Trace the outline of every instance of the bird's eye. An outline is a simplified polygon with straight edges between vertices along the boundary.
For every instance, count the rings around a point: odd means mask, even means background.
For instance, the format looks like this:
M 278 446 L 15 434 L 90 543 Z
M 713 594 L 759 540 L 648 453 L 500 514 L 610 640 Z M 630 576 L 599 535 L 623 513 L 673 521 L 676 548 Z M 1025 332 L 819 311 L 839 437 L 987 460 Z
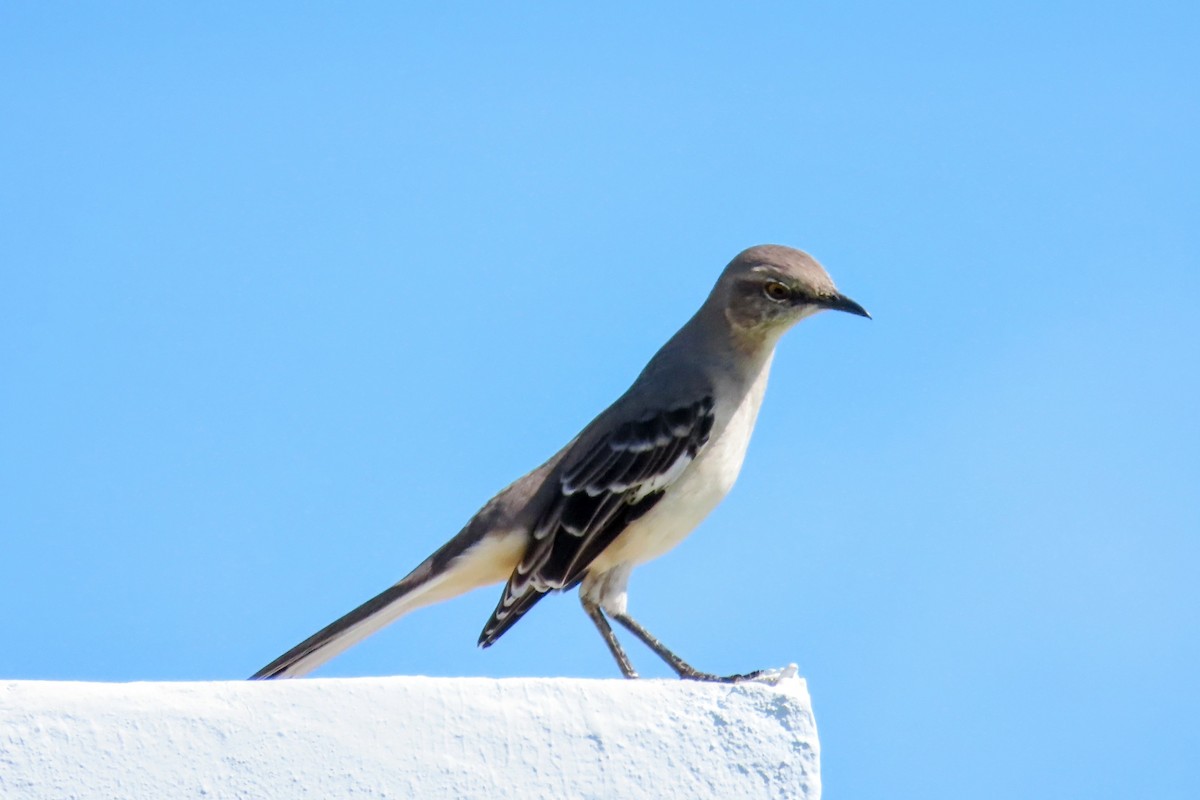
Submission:
M 770 281 L 764 285 L 764 294 L 771 300 L 777 302 L 784 302 L 790 299 L 792 294 L 791 290 L 783 283 L 776 281 Z

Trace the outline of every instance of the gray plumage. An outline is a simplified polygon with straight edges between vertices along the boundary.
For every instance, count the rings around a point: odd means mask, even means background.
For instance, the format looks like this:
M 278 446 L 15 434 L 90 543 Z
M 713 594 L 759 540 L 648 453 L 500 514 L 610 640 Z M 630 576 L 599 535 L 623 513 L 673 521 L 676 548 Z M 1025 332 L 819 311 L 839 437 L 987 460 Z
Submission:
M 479 586 L 506 582 L 501 598 L 478 641 L 488 647 L 548 593 L 580 586 L 581 601 L 627 677 L 637 676 L 607 623 L 606 615 L 618 621 L 659 653 L 683 678 L 721 679 L 698 671 L 668 650 L 627 614 L 626 584 L 632 567 L 661 555 L 682 540 L 724 497 L 738 475 L 763 396 L 776 343 L 792 324 L 824 308 L 868 316 L 862 307 L 840 294 L 823 268 L 804 252 L 774 244 L 744 250 L 726 267 L 701 309 L 657 352 L 630 388 L 558 453 L 491 499 L 458 534 L 395 585 L 310 637 L 255 674 L 254 678 L 289 677 L 304 674 L 412 609 L 452 597 Z M 758 674 L 730 676 L 733 681 Z

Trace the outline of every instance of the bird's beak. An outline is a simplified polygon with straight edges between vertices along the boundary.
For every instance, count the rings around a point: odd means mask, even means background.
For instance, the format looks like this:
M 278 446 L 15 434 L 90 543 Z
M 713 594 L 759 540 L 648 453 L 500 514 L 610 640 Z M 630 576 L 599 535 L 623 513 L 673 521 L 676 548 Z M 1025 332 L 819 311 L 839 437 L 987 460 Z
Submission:
M 822 303 L 823 307 L 834 310 L 842 311 L 861 316 L 870 319 L 871 316 L 860 304 L 841 294 L 835 294 L 834 296 L 826 300 Z

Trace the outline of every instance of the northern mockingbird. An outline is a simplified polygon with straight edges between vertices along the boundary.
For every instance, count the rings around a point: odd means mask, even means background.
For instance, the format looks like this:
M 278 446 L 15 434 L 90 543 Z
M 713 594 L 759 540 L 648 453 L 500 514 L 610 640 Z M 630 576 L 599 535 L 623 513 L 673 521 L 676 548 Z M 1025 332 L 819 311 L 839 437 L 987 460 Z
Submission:
M 483 648 L 491 645 L 548 593 L 579 587 L 582 604 L 626 677 L 638 677 L 607 620 L 610 616 L 663 658 L 682 679 L 737 681 L 763 676 L 763 671 L 722 677 L 698 671 L 669 650 L 627 613 L 627 583 L 633 567 L 661 555 L 679 543 L 724 498 L 738 476 L 764 394 L 775 347 L 782 334 L 795 323 L 822 310 L 833 309 L 870 317 L 861 306 L 840 293 L 819 263 L 804 252 L 775 244 L 745 249 L 726 267 L 702 307 L 653 357 L 630 388 L 554 456 L 492 498 L 462 530 L 399 582 L 307 639 L 260 670 L 253 678 L 301 676 L 413 609 L 445 600 L 484 585 L 506 582 L 502 596 L 478 640 Z

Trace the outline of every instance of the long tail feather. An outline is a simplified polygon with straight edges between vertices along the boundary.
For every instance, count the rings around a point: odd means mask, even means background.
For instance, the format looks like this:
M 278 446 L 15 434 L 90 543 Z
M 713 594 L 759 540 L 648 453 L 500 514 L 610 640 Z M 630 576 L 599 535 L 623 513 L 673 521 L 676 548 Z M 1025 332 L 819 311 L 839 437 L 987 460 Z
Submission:
M 455 547 L 451 557 L 446 548 L 433 555 L 401 581 L 314 634 L 254 674 L 251 679 L 297 677 L 307 673 L 414 609 L 457 596 L 478 587 L 501 582 L 508 578 L 524 550 L 528 537 L 522 532 L 491 533 L 467 548 Z

